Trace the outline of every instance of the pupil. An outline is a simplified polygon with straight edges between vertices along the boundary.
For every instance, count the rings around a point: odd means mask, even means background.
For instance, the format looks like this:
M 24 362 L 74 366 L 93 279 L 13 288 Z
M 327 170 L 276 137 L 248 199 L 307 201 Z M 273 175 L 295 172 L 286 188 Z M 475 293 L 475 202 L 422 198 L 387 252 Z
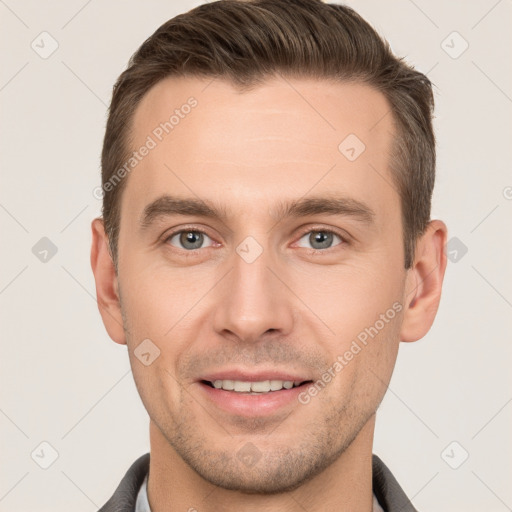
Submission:
M 312 239 L 310 240 L 313 246 L 317 243 L 321 246 L 315 248 L 328 248 L 330 245 L 332 237 L 332 233 L 328 233 L 320 231 L 313 235 L 314 234 L 311 235 Z
M 184 247 L 192 249 L 200 248 L 202 244 L 202 233 L 196 232 L 190 231 L 192 232 L 187 232 L 182 234 L 181 238 L 181 242 Z M 192 247 L 189 245 L 188 244 L 192 244 Z

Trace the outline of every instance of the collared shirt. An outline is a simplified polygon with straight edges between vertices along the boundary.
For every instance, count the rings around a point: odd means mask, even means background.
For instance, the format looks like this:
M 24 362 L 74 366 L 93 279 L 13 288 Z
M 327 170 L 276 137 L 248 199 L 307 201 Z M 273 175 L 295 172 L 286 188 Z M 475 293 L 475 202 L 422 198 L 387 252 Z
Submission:
M 135 512 L 151 512 L 148 500 L 147 489 L 147 485 L 148 475 L 146 475 L 137 496 L 137 499 L 135 508 Z M 384 511 L 378 502 L 376 497 L 377 496 L 373 495 L 373 507 L 372 512 L 384 512 Z

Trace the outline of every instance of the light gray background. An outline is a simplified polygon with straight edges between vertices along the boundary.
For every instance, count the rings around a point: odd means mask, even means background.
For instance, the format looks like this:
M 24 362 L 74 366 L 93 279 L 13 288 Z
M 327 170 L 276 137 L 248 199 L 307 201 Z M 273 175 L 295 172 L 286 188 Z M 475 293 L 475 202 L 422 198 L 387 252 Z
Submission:
M 0 0 L 1 40 L 0 97 L 2 113 L 1 131 L 0 248 L 1 373 L 0 394 L 0 511 L 95 511 L 108 499 L 131 463 L 149 449 L 148 419 L 133 382 L 125 346 L 116 345 L 106 334 L 95 301 L 95 288 L 89 261 L 91 219 L 100 213 L 100 204 L 91 191 L 100 184 L 99 158 L 111 88 L 135 49 L 166 20 L 197 5 L 199 1 L 72 1 Z M 512 387 L 511 383 L 512 277 L 511 266 L 512 175 L 510 171 L 512 138 L 511 1 L 352 0 L 348 2 L 388 39 L 395 51 L 428 75 L 436 85 L 436 126 L 438 141 L 438 173 L 432 216 L 446 221 L 450 238 L 457 237 L 469 250 L 449 263 L 439 313 L 430 333 L 420 342 L 402 345 L 390 388 L 378 414 L 374 452 L 381 455 L 420 511 L 512 511 L 511 468 Z M 45 60 L 30 46 L 46 30 L 60 46 Z M 42 237 L 48 237 L 59 251 L 44 264 L 31 250 Z M 43 441 L 47 441 L 59 456 L 47 470 L 38 465 L 51 462 L 51 450 Z M 455 59 L 465 43 L 454 31 L 470 44 L 467 50 Z M 451 469 L 462 461 L 466 451 L 470 457 L 457 469 Z

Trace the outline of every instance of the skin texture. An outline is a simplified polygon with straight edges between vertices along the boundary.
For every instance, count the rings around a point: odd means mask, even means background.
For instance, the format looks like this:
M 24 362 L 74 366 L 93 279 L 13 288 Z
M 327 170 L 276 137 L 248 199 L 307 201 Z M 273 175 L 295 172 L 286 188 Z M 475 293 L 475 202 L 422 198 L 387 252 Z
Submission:
M 443 249 L 447 234 L 445 223 L 434 219 L 418 243 L 413 269 L 405 271 L 399 196 L 393 185 L 388 165 L 394 127 L 385 96 L 366 85 L 279 77 L 241 94 L 228 81 L 193 78 L 167 78 L 152 88 L 139 105 L 134 118 L 133 147 L 139 147 L 160 123 L 193 96 L 198 104 L 130 173 L 122 198 L 118 276 L 114 271 L 101 218 L 93 220 L 91 262 L 96 282 L 98 305 L 109 336 L 117 343 L 127 345 L 135 382 L 150 417 L 151 458 L 148 497 L 153 512 L 194 508 L 201 511 L 304 510 L 370 511 L 372 507 L 371 458 L 376 411 L 391 377 L 400 341 L 413 342 L 428 333 L 438 308 L 446 263 Z M 330 367 L 333 377 L 306 405 L 295 400 L 270 413 L 235 414 L 225 412 L 209 399 L 198 380 L 207 373 L 228 368 L 245 371 L 282 369 L 316 382 Z M 352 216 L 322 214 L 276 220 L 279 203 L 314 196 L 345 196 L 367 204 L 375 213 L 371 226 Z M 194 214 L 166 216 L 142 230 L 140 219 L 145 207 L 163 194 L 199 199 L 227 210 L 224 220 L 205 218 Z M 364 329 L 370 327 L 395 304 L 400 309 L 339 372 L 332 366 Z M 348 134 L 356 134 L 367 148 L 355 161 L 349 161 L 337 148 Z M 161 351 L 159 357 L 146 367 L 133 352 L 147 338 Z M 192 252 L 175 233 L 180 230 L 204 230 L 203 246 Z M 251 264 L 242 258 L 236 248 L 250 235 L 263 251 Z M 315 242 L 315 233 L 330 229 L 336 233 L 324 249 Z M 250 465 L 239 456 L 249 450 L 256 455 Z

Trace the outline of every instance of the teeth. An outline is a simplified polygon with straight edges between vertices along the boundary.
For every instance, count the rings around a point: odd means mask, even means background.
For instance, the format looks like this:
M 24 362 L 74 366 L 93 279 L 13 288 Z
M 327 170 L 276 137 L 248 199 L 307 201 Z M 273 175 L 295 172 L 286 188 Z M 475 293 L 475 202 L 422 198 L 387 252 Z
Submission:
M 215 381 L 220 383 L 220 386 L 218 386 L 223 388 L 221 389 L 230 390 L 234 390 L 235 384 L 233 380 L 225 380 L 223 381 Z
M 273 392 L 274 391 L 282 389 L 283 385 L 283 381 L 275 380 L 271 380 L 270 383 L 270 388 Z
M 277 391 L 283 389 L 291 389 L 292 387 L 300 385 L 303 381 L 294 381 L 268 380 L 255 382 L 231 380 L 216 380 L 212 382 L 214 388 L 238 392 L 266 393 L 270 391 Z
M 251 388 L 251 383 L 249 382 L 238 381 L 234 381 L 234 391 L 239 392 L 250 392 Z
M 251 391 L 254 392 L 269 392 L 271 388 L 269 379 L 265 381 L 259 382 L 253 382 L 251 385 Z

